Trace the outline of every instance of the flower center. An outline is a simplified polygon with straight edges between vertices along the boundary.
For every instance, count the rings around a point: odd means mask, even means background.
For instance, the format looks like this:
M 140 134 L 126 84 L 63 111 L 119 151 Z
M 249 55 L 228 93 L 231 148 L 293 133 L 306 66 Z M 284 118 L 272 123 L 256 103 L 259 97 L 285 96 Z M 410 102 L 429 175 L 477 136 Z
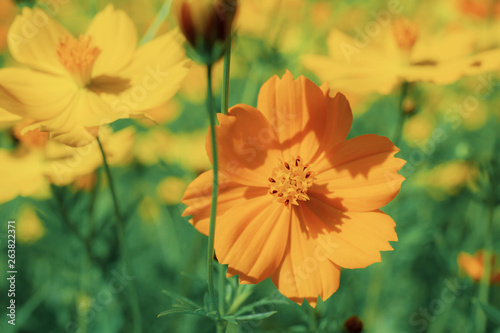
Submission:
M 392 31 L 397 44 L 401 50 L 406 51 L 410 51 L 413 47 L 417 40 L 419 36 L 419 29 L 416 23 L 405 18 L 399 18 L 393 23 L 392 27 Z
M 278 202 L 282 203 L 287 207 L 290 203 L 299 206 L 298 200 L 307 201 L 309 198 L 307 192 L 314 180 L 314 176 L 308 164 L 304 164 L 299 155 L 297 158 L 291 160 L 290 163 L 286 162 L 279 162 L 278 166 L 273 169 L 272 175 L 269 179 L 269 192 Z
M 60 61 L 71 74 L 80 86 L 84 87 L 90 83 L 92 68 L 96 59 L 102 50 L 92 45 L 92 37 L 82 35 L 77 39 L 72 36 L 66 36 L 60 40 L 59 46 L 57 52 Z

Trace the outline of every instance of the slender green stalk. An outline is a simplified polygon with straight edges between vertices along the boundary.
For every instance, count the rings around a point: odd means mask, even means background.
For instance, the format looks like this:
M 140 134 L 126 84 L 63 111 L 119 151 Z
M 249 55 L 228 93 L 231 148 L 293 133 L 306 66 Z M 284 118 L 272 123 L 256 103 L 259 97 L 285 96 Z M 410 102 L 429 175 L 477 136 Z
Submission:
M 404 124 L 408 115 L 406 111 L 404 109 L 404 102 L 408 94 L 409 87 L 409 83 L 404 81 L 401 87 L 401 92 L 398 106 L 399 112 L 399 119 L 398 124 L 396 128 L 396 132 L 394 136 L 393 143 L 397 146 L 399 145 L 402 135 Z
M 212 157 L 213 163 L 213 177 L 212 196 L 210 216 L 210 223 L 208 241 L 207 260 L 208 286 L 209 296 L 211 301 L 212 311 L 216 311 L 217 321 L 217 332 L 221 332 L 222 328 L 217 303 L 215 292 L 213 270 L 214 272 L 214 243 L 215 233 L 216 215 L 218 192 L 218 160 L 216 138 L 215 132 L 216 114 L 213 104 L 212 79 L 212 65 L 207 64 L 207 110 L 209 119 L 211 136 Z
M 161 25 L 170 12 L 170 10 L 173 0 L 166 0 L 158 12 L 153 22 L 141 40 L 140 39 L 139 45 L 142 45 L 153 39 L 156 35 Z
M 111 173 L 103 147 L 99 138 L 97 140 L 102 156 L 106 174 L 108 179 L 116 217 L 116 224 L 118 241 L 124 261 L 125 274 L 130 274 L 132 265 L 125 238 L 125 231 L 123 219 L 119 208 L 118 201 L 112 177 Z M 142 332 L 140 308 L 134 282 L 130 281 L 128 288 L 133 318 L 133 332 L 138 333 Z
M 219 313 L 221 316 L 225 314 L 224 304 L 225 304 L 224 298 L 225 278 L 225 271 L 223 266 L 219 264 L 218 281 L 218 299 Z
M 481 278 L 480 283 L 478 294 L 478 298 L 480 302 L 484 304 L 488 304 L 489 300 L 491 269 L 492 250 L 493 245 L 492 238 L 492 228 L 494 217 L 495 205 L 492 201 L 489 205 L 487 223 L 486 221 L 484 233 L 485 231 L 485 246 L 483 254 L 483 274 Z M 477 311 L 476 321 L 477 325 L 477 332 L 486 332 L 487 326 L 487 320 L 483 310 L 479 305 Z
M 232 38 L 228 37 L 226 41 L 225 50 L 224 60 L 223 77 L 222 101 L 222 113 L 226 115 L 228 114 L 229 104 L 229 90 L 230 70 L 231 52 Z

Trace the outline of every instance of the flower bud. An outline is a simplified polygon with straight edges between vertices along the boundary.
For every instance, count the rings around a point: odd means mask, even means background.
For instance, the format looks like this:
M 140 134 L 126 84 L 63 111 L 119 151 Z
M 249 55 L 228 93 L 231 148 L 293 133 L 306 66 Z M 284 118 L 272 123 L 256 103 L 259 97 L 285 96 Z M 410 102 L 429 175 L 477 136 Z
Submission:
M 194 50 L 196 59 L 207 64 L 212 64 L 223 56 L 226 39 L 230 37 L 232 25 L 235 15 L 237 7 L 237 0 L 181 0 L 178 5 L 177 14 L 180 27 L 187 40 Z

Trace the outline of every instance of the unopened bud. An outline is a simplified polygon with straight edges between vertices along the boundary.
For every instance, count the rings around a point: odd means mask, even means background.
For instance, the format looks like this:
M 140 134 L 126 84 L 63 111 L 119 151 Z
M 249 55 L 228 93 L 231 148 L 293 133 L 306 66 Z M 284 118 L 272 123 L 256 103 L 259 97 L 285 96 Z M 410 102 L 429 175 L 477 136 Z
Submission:
M 359 333 L 363 331 L 363 324 L 360 318 L 356 316 L 350 316 L 344 323 L 344 327 L 347 333 Z
M 195 51 L 197 60 L 211 65 L 223 56 L 226 39 L 231 37 L 232 25 L 235 15 L 237 7 L 237 0 L 180 0 L 177 6 L 177 15 L 180 27 L 184 35 L 189 43 Z

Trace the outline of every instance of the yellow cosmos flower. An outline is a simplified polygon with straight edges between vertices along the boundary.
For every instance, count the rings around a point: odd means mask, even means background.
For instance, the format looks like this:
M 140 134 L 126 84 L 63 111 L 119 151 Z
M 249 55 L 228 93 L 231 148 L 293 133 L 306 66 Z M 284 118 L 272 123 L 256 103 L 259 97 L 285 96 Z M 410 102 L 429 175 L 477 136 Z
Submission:
M 151 165 L 159 163 L 161 161 L 171 164 L 177 163 L 188 170 L 197 171 L 204 171 L 210 168 L 210 162 L 206 155 L 204 146 L 206 135 L 205 131 L 199 131 L 188 133 L 171 133 L 161 128 L 155 128 L 142 135 L 138 138 L 134 152 L 137 159 L 142 163 L 146 165 Z
M 35 210 L 30 206 L 23 206 L 20 210 L 16 231 L 16 240 L 23 244 L 32 244 L 39 240 L 39 239 L 43 237 L 46 231 Z
M 97 169 L 102 163 L 102 156 L 96 140 L 87 146 L 74 148 L 49 139 L 47 133 L 40 132 L 36 129 L 21 134 L 26 126 L 14 129 L 14 134 L 20 141 L 20 146 L 14 151 L 0 149 L 0 182 L 4 185 L 0 190 L 0 203 L 9 201 L 18 196 L 25 196 L 48 197 L 50 184 L 62 186 L 67 185 Z M 127 128 L 115 133 L 108 133 L 106 127 L 101 127 L 100 135 L 109 163 L 115 165 L 124 163 L 130 158 L 134 140 L 134 132 L 132 128 Z
M 228 276 L 239 275 L 239 283 L 257 283 L 270 277 L 281 293 L 299 304 L 305 299 L 314 307 L 319 295 L 324 301 L 339 288 L 340 268 L 362 268 L 381 260 L 380 251 L 393 250 L 388 241 L 397 241 L 394 221 L 379 209 L 396 197 L 404 177 L 396 173 L 406 162 L 393 156 L 399 151 L 387 138 L 376 135 L 366 135 L 346 140 L 352 121 L 352 115 L 348 102 L 341 93 L 331 97 L 328 87 L 320 88 L 302 76 L 296 81 L 288 71 L 281 80 L 276 76 L 265 83 L 260 91 L 257 108 L 241 104 L 231 108 L 228 115 L 218 115 L 220 125 L 216 127 L 221 181 L 219 194 L 215 235 L 215 251 L 220 263 L 228 265 Z M 183 215 L 191 215 L 193 224 L 201 233 L 208 234 L 213 171 L 209 171 L 202 174 L 189 185 L 182 202 L 188 206 Z M 208 156 L 212 155 L 209 137 L 207 143 Z
M 456 160 L 440 164 L 430 170 L 424 171 L 416 176 L 416 183 L 422 187 L 427 189 L 430 195 L 437 200 L 442 200 L 450 196 L 457 195 L 464 187 L 475 188 L 475 183 L 479 175 L 477 167 L 466 161 L 462 160 Z
M 103 11 L 97 14 L 84 34 L 75 37 L 42 10 L 23 8 L 22 14 L 15 18 L 8 35 L 8 45 L 13 58 L 29 68 L 9 68 L 0 70 L 0 106 L 12 113 L 35 121 L 26 131 L 35 128 L 49 132 L 52 138 L 71 146 L 86 145 L 95 139 L 95 127 L 112 122 L 118 119 L 141 115 L 143 111 L 159 106 L 174 95 L 187 71 L 187 64 L 178 31 L 174 31 L 157 38 L 137 49 L 137 36 L 133 23 L 123 11 L 115 9 L 109 4 Z
M 403 18 L 395 20 L 386 30 L 379 25 L 378 33 L 371 31 L 364 32 L 359 29 L 355 37 L 351 37 L 338 30 L 332 30 L 327 41 L 329 56 L 313 55 L 308 55 L 303 58 L 303 65 L 310 70 L 321 79 L 342 90 L 357 93 L 366 93 L 377 92 L 381 94 L 388 94 L 399 84 L 403 82 L 432 82 L 438 84 L 450 84 L 465 75 L 470 75 L 492 70 L 494 66 L 500 67 L 500 63 L 492 61 L 500 56 L 500 50 L 491 51 L 480 55 L 471 55 L 477 37 L 474 33 L 463 31 L 451 32 L 445 35 L 433 35 L 435 32 L 423 33 L 417 23 Z M 484 56 L 486 61 L 481 61 Z

